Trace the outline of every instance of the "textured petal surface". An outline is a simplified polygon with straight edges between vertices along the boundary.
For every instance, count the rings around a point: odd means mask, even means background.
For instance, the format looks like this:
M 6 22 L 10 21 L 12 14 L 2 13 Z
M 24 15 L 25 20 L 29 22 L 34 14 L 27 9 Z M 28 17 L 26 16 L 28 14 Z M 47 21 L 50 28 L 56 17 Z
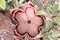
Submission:
M 31 4 L 27 4 L 24 9 L 25 10 L 21 12 L 20 13 L 18 9 L 17 12 L 15 16 L 16 20 L 18 21 L 18 25 L 16 29 L 18 32 L 16 33 L 20 34 L 20 38 L 22 35 L 24 38 L 25 33 L 26 35 L 27 33 L 30 38 L 34 37 L 40 33 L 41 31 L 39 27 L 41 27 L 42 27 L 44 23 L 44 17 L 39 15 L 38 16 L 34 13 L 36 12 L 35 7 Z M 41 26 L 41 25 L 42 25 L 42 26 Z
M 27 22 L 26 24 L 27 18 L 25 13 L 18 13 L 16 16 L 16 18 L 19 22 L 19 27 L 18 25 L 17 30 L 20 32 L 18 33 L 22 33 L 21 34 L 26 32 L 27 26 Z
M 26 10 L 26 14 L 28 18 L 33 18 L 35 16 L 34 13 L 33 9 L 31 8 L 27 8 Z

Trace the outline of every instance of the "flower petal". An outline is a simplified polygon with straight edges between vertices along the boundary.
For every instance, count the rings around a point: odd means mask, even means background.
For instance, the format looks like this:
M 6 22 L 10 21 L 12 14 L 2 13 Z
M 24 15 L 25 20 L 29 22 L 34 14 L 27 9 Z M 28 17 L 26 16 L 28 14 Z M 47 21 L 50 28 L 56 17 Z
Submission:
M 45 19 L 46 19 L 44 15 L 36 15 L 42 19 L 42 24 L 39 26 L 44 26 L 45 24 Z
M 28 32 L 30 36 L 31 37 L 35 37 L 39 32 L 38 31 L 38 27 L 35 25 L 33 24 L 29 26 L 29 28 Z
M 25 37 L 25 33 L 23 34 L 18 33 L 16 29 L 14 32 L 14 34 L 19 37 L 20 37 L 20 39 L 24 38 Z
M 35 14 L 36 10 L 34 6 L 30 3 L 26 5 L 24 10 L 27 16 L 27 17 L 32 18 Z

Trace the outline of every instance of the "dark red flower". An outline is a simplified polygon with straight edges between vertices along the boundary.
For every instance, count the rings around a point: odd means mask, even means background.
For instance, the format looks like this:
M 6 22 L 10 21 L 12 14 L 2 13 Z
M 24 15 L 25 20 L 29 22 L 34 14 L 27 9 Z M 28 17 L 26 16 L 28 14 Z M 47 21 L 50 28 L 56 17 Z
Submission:
M 36 10 L 32 3 L 28 3 L 30 4 L 25 5 L 25 9 L 24 10 L 18 9 L 14 9 L 12 12 L 12 16 L 14 21 L 15 19 L 18 23 L 17 28 L 16 26 L 15 34 L 19 36 L 21 37 L 19 38 L 23 38 L 25 35 L 26 34 L 31 38 L 32 38 L 41 33 L 40 27 L 44 26 L 45 22 L 44 23 L 45 19 L 45 16 L 41 15 L 36 15 Z

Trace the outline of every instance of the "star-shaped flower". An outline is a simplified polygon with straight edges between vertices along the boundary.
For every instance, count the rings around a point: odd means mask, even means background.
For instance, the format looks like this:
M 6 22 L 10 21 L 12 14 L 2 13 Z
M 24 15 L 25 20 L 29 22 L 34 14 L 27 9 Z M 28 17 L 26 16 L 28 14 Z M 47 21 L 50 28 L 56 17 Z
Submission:
M 16 34 L 21 37 L 23 38 L 25 35 L 26 34 L 31 38 L 33 38 L 37 35 L 41 33 L 40 27 L 44 26 L 45 24 L 45 16 L 41 15 L 36 15 L 36 10 L 32 3 L 30 2 L 29 4 L 25 5 L 25 9 L 24 10 L 18 9 L 14 9 L 12 12 L 12 14 L 13 20 L 17 21 L 18 24 L 16 28 L 15 33 Z

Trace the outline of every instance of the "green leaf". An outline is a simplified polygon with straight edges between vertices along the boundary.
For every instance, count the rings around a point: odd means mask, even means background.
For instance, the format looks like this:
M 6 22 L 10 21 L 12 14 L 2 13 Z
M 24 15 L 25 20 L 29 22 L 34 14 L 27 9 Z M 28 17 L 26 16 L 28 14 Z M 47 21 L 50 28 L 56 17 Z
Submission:
M 43 15 L 48 16 L 48 14 L 43 10 L 38 10 L 37 13 L 37 15 Z
M 57 38 L 55 36 L 53 39 L 53 36 L 52 38 L 50 34 L 48 37 L 50 40 L 57 40 Z
M 58 8 L 58 3 L 56 1 L 54 4 L 49 7 L 47 7 L 48 11 L 51 13 L 55 13 Z
M 55 32 L 54 30 L 50 36 L 53 38 L 58 38 L 60 36 L 60 32 L 55 30 Z
M 57 40 L 57 37 L 53 37 L 52 38 L 51 33 L 47 32 L 44 34 L 43 40 Z
M 45 30 L 48 31 L 52 28 L 54 23 L 50 21 L 46 21 L 46 25 Z
M 15 7 L 11 4 L 13 4 L 13 2 L 9 2 L 11 3 L 6 3 L 6 7 L 8 8 L 5 9 L 13 9 Z
M 52 7 L 47 7 L 48 12 L 51 13 L 54 11 L 50 8 Z
M 57 11 L 53 12 L 55 11 L 50 8 L 48 8 L 48 12 L 50 12 L 48 14 L 52 16 L 56 16 L 58 14 L 54 13 Z
M 43 40 L 51 40 L 48 38 L 49 32 L 47 32 L 42 35 L 44 35 Z
M 60 17 L 55 17 L 54 20 L 60 27 Z
M 58 7 L 58 3 L 56 1 L 52 7 L 53 12 L 55 13 L 57 11 Z
M 43 37 L 43 40 L 51 40 L 47 37 Z
M 46 15 L 46 12 L 43 10 L 41 10 L 40 13 L 44 15 Z
M 58 8 L 58 3 L 56 1 L 54 4 L 48 7 L 47 6 L 47 10 L 49 14 L 49 15 L 54 16 L 58 15 L 56 13 L 56 12 Z
M 6 6 L 5 0 L 0 0 L 0 6 L 3 10 L 4 8 L 5 10 Z

